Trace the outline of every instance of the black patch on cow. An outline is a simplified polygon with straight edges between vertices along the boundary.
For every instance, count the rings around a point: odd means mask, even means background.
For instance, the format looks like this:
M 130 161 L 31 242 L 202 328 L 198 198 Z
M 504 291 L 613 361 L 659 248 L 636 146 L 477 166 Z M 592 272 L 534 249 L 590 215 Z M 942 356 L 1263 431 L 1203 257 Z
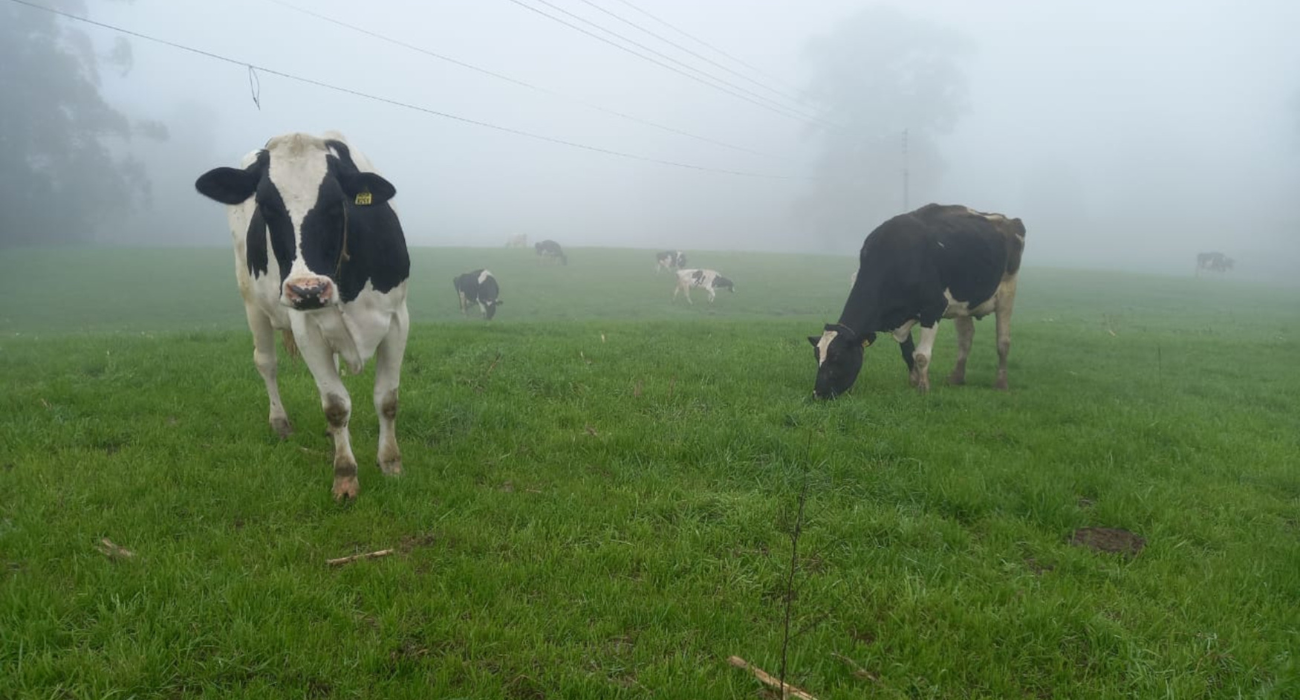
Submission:
M 255 279 L 268 272 L 267 227 L 259 207 L 252 214 L 246 236 L 246 262 L 249 274 Z
M 390 291 L 409 277 L 409 256 L 399 219 L 387 201 L 397 194 L 394 186 L 378 174 L 359 171 L 352 158 L 347 144 L 328 139 L 327 174 L 319 185 L 316 204 L 301 223 L 303 261 L 313 273 L 335 279 L 342 302 L 354 301 L 368 281 L 380 294 Z M 246 242 L 248 267 L 253 275 L 267 274 L 269 263 L 266 247 L 267 238 L 280 269 L 281 284 L 285 281 L 297 255 L 292 221 L 276 184 L 269 177 L 270 153 L 260 150 L 256 162 L 244 169 L 215 168 L 196 180 L 196 188 L 207 197 L 229 204 L 238 204 L 255 195 L 257 205 L 250 222 Z M 363 192 L 371 194 L 369 205 L 356 205 L 356 195 Z
M 691 278 L 694 284 L 698 286 L 704 281 L 705 274 L 703 270 L 697 270 L 692 273 Z
M 550 256 L 557 257 L 563 265 L 567 265 L 567 257 L 558 243 L 553 240 L 548 239 L 535 244 L 535 250 L 537 255 L 542 256 Z
M 915 351 L 915 346 L 910 330 L 907 337 L 903 342 L 899 344 L 901 353 L 910 373 L 914 369 L 915 361 L 914 357 Z
M 866 237 L 860 253 L 860 274 L 843 308 L 838 325 L 855 329 L 865 337 L 877 332 L 891 331 L 914 319 L 929 328 L 939 321 L 948 306 L 945 290 L 957 301 L 975 307 L 993 297 L 1005 275 L 1018 271 L 1023 251 L 1025 228 L 1019 219 L 990 219 L 965 207 L 930 204 L 882 223 Z M 910 339 L 903 344 L 905 360 L 911 370 L 913 349 Z M 820 367 L 818 385 L 830 361 L 829 357 Z
M 499 285 L 496 279 L 490 272 L 480 284 L 479 279 L 485 269 L 478 269 L 455 277 L 453 283 L 458 295 L 464 294 L 466 304 L 475 304 L 482 303 L 486 309 L 484 315 L 487 320 L 491 320 L 495 315 L 496 307 L 502 304 L 499 298 Z

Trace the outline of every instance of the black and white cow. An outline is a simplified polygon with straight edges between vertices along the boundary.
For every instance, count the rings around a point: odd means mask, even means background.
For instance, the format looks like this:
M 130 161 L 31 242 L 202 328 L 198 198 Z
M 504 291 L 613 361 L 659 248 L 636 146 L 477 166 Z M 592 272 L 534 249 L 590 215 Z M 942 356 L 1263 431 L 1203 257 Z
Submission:
M 567 257 L 558 243 L 548 239 L 535 244 L 535 250 L 540 260 L 559 260 L 561 264 L 567 265 Z
M 809 336 L 818 364 L 814 393 L 818 398 L 833 398 L 851 389 L 863 363 L 863 350 L 882 332 L 891 333 L 900 344 L 913 385 L 923 392 L 929 389 L 928 370 L 939 319 L 952 318 L 957 328 L 958 358 L 949 383 L 962 385 L 974 331 L 974 320 L 995 312 L 999 365 L 995 387 L 1007 389 L 1007 362 L 1010 345 L 1009 329 L 1026 232 L 1021 220 L 972 210 L 966 207 L 931 204 L 886 221 L 868 235 L 860 252 L 860 271 L 837 323 L 826 325 L 822 337 Z M 920 345 L 913 344 L 911 327 L 920 325 Z
M 1196 274 L 1199 275 L 1202 270 L 1224 273 L 1233 268 L 1234 263 L 1233 259 L 1220 252 L 1202 252 L 1197 255 L 1197 265 Z
M 470 272 L 454 277 L 453 283 L 458 294 L 460 306 L 462 313 L 467 315 L 467 310 L 472 304 L 477 304 L 486 320 L 490 320 L 494 317 L 497 307 L 503 303 L 499 296 L 500 292 L 498 282 L 492 273 L 484 268 Z
M 656 273 L 666 270 L 673 270 L 685 268 L 687 263 L 685 254 L 681 251 L 663 251 L 656 255 L 657 262 L 656 269 Z
M 711 304 L 716 297 L 716 290 L 725 288 L 734 293 L 734 282 L 720 275 L 717 271 L 709 269 L 682 269 L 677 271 L 677 282 L 673 295 L 673 301 L 677 298 L 678 294 L 684 292 L 687 302 L 693 304 L 690 295 L 690 288 L 702 288 L 708 293 Z
M 403 466 L 396 436 L 399 378 L 410 325 L 406 299 L 410 262 L 402 228 L 390 201 L 396 188 L 376 172 L 364 154 L 349 146 L 341 134 L 327 132 L 323 138 L 297 133 L 274 137 L 261 149 L 245 156 L 240 168 L 218 167 L 197 178 L 197 191 L 226 205 L 235 251 L 237 280 L 254 340 L 254 359 L 269 395 L 271 427 L 284 439 L 293 431 L 279 395 L 274 331 L 281 330 L 289 351 L 295 343 L 316 382 L 334 444 L 334 498 L 354 498 L 358 495 L 357 465 L 350 442 L 351 399 L 338 373 L 339 358 L 355 375 L 372 356 L 377 358 L 373 400 L 379 419 L 378 464 L 386 475 L 400 475 Z

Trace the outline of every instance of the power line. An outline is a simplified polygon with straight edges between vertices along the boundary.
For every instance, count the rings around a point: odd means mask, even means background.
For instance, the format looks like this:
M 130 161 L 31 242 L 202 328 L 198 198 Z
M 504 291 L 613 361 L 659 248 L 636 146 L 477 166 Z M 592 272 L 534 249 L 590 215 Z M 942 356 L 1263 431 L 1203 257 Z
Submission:
M 371 37 L 485 75 L 594 110 L 667 132 L 730 149 L 779 160 L 797 163 L 796 159 L 764 152 L 692 133 L 604 107 L 537 85 L 461 61 L 391 37 L 374 32 L 281 0 L 268 0 L 274 4 Z
M 761 87 L 790 101 L 811 107 L 815 107 L 801 99 L 763 82 L 745 75 L 665 37 L 633 21 L 619 15 L 599 5 L 591 0 L 579 0 L 583 3 L 623 23 L 633 27 L 681 51 L 731 74 Z
M 166 46 L 226 63 L 325 89 L 473 125 L 543 141 L 619 157 L 698 171 L 764 179 L 783 180 L 803 180 L 816 179 L 804 176 L 777 175 L 722 169 L 677 162 L 588 145 L 494 124 L 431 109 L 303 77 L 221 55 L 90 19 L 23 0 L 8 0 L 13 3 L 60 16 L 75 21 L 113 31 L 142 40 Z
M 587 35 L 609 45 L 667 69 L 695 81 L 789 118 L 815 124 L 823 127 L 832 126 L 816 117 L 804 114 L 742 88 L 738 88 L 740 92 L 746 92 L 759 98 L 755 99 L 726 88 L 722 85 L 734 86 L 734 84 L 719 79 L 629 39 L 555 6 L 545 0 L 537 1 L 600 29 L 633 45 L 646 49 L 708 77 L 710 81 L 624 46 L 523 2 L 519 0 L 507 0 L 507 1 Z
M 709 43 L 662 19 L 639 7 L 628 0 L 615 0 L 620 3 L 691 40 L 738 64 L 747 68 L 757 74 L 785 87 L 790 88 L 790 86 L 759 68 Z M 806 96 L 807 93 L 796 88 L 792 88 Z

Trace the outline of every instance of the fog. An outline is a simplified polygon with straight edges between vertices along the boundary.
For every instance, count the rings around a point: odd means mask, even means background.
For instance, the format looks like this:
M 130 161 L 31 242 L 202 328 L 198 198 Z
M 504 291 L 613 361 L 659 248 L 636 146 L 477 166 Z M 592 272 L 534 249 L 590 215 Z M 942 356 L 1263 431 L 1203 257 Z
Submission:
M 340 130 L 393 182 L 408 239 L 413 245 L 501 246 L 512 233 L 586 246 L 823 252 L 852 257 L 870 229 L 888 217 L 933 200 L 1019 216 L 1028 227 L 1026 265 L 1092 267 L 1190 274 L 1197 251 L 1220 250 L 1237 259 L 1237 275 L 1288 275 L 1300 261 L 1300 216 L 1290 204 L 1300 186 L 1300 4 L 1292 0 L 1143 2 L 913 0 L 895 5 L 838 0 L 803 1 L 565 0 L 392 1 L 299 0 L 316 13 L 545 89 L 529 89 L 315 18 L 270 0 L 90 2 L 80 7 L 70 0 L 58 5 L 103 22 L 247 63 L 430 110 L 601 149 L 732 173 L 671 166 L 530 138 L 258 72 L 252 88 L 248 68 L 132 37 L 126 61 L 114 31 L 77 24 L 102 55 L 99 87 L 105 101 L 131 121 L 164 123 L 167 139 L 108 136 L 114 154 L 135 158 L 150 186 L 131 211 L 97 222 L 89 239 L 100 244 L 211 246 L 230 244 L 221 207 L 194 193 L 193 178 L 215 165 L 230 165 L 278 132 Z M 580 16 L 736 86 L 726 94 L 529 10 L 527 5 L 598 33 L 560 10 Z M 583 102 L 728 145 L 692 138 L 584 106 Z M 5 111 L 33 108 L 11 84 L 4 89 Z M 698 54 L 687 53 L 598 9 L 627 19 Z M 10 205 L 4 215 L 11 231 L 27 226 Z M 701 44 L 635 9 L 639 7 L 710 45 Z M 10 6 L 9 17 L 40 14 L 28 7 Z M 8 83 L 41 78 L 0 72 Z

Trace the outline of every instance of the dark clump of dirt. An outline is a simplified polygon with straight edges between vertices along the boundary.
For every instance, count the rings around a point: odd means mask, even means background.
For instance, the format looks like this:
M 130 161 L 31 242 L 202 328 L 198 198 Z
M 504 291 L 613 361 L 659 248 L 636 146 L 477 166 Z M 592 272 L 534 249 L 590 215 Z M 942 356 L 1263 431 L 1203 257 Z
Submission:
M 416 535 L 407 535 L 402 537 L 399 543 L 399 549 L 403 552 L 410 552 L 416 549 L 429 547 L 433 546 L 436 541 L 436 537 L 431 533 L 425 533 Z
M 849 629 L 849 633 L 850 637 L 861 644 L 868 645 L 874 644 L 876 640 L 876 636 L 873 632 L 854 627 Z
M 1045 573 L 1054 570 L 1054 566 L 1049 564 L 1038 561 L 1035 557 L 1030 556 L 1025 559 L 1026 566 L 1036 575 L 1041 576 Z
M 1096 527 L 1098 528 L 1082 528 L 1074 531 L 1069 541 L 1071 545 L 1088 547 L 1096 551 L 1124 554 L 1130 556 L 1135 556 L 1145 547 L 1146 541 L 1143 537 L 1122 529 Z

